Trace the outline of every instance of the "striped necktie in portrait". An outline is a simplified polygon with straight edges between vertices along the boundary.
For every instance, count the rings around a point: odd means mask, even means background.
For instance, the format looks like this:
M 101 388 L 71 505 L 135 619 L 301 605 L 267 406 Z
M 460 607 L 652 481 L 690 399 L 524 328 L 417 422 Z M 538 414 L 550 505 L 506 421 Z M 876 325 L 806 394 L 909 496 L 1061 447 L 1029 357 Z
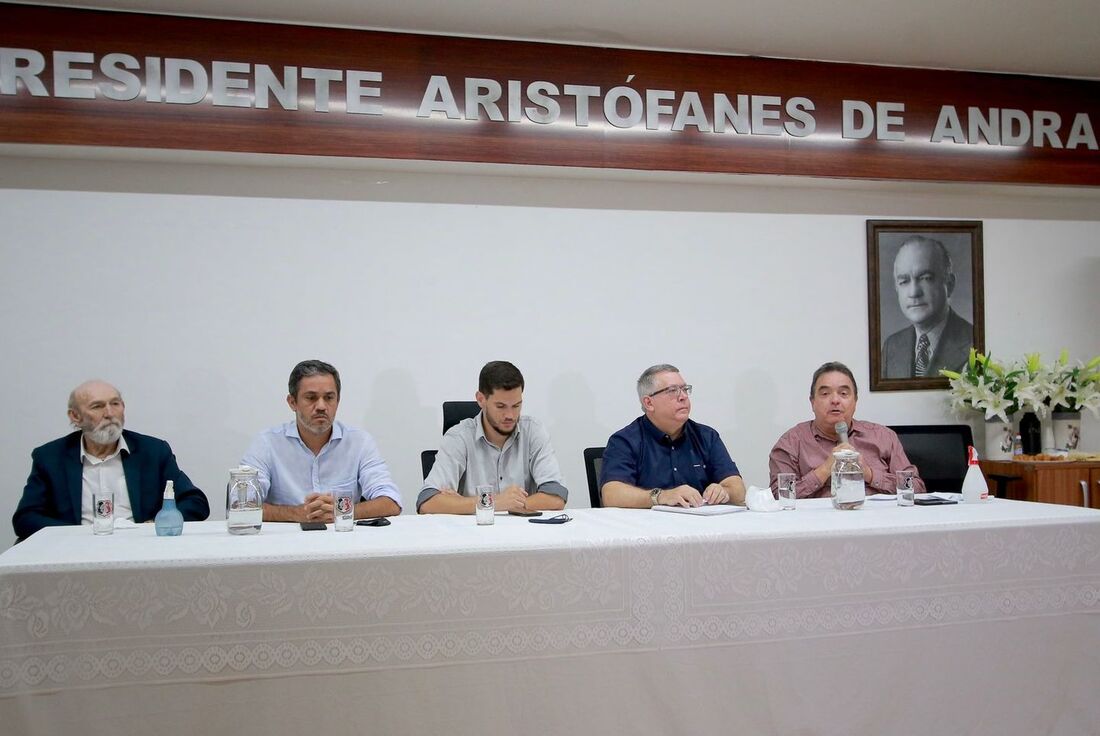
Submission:
M 915 376 L 925 376 L 927 373 L 930 355 L 929 354 L 930 342 L 927 334 L 922 334 L 918 340 L 915 371 Z

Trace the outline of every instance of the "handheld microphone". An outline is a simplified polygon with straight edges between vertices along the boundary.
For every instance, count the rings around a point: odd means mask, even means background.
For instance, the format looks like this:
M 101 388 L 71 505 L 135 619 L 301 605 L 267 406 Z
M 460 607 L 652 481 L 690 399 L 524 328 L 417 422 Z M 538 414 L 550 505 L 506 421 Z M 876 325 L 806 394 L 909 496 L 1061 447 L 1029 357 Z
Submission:
M 840 444 L 844 444 L 848 443 L 848 425 L 844 422 L 839 422 L 835 424 L 834 429 L 838 436 Z

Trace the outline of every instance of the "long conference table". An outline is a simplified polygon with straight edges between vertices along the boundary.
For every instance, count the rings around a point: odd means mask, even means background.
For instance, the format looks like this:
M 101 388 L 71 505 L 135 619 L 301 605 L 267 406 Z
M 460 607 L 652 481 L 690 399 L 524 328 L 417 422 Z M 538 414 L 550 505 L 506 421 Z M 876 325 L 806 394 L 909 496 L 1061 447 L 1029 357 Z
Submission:
M 400 516 L 389 527 L 303 533 L 296 525 L 266 523 L 258 536 L 229 536 L 222 521 L 188 523 L 179 538 L 157 538 L 148 524 L 95 538 L 88 527 L 48 528 L 0 555 L 0 732 L 7 734 L 518 734 L 1028 734 L 1100 734 L 1100 511 L 997 499 L 986 504 L 900 508 L 891 501 L 868 501 L 860 511 L 835 511 L 825 500 L 800 500 L 796 511 L 697 517 L 647 510 L 577 509 L 565 525 L 538 525 L 500 514 L 494 526 L 478 527 L 471 516 Z

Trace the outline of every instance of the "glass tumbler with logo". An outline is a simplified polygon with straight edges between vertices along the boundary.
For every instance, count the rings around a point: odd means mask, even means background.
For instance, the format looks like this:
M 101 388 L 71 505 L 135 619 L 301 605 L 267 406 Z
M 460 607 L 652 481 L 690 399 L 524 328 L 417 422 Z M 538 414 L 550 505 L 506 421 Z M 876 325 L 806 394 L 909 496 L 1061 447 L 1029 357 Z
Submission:
M 776 477 L 777 487 L 777 497 L 783 510 L 794 510 L 796 507 L 796 475 L 793 473 L 778 473 Z
M 334 529 L 339 532 L 354 531 L 355 498 L 356 490 L 350 488 L 333 490 L 334 525 Z
M 480 485 L 476 487 L 475 506 L 476 525 L 491 525 L 495 523 L 495 487 L 491 485 Z
M 896 484 L 897 504 L 904 507 L 913 506 L 915 497 L 913 484 L 914 478 L 914 470 L 899 470 L 896 475 Z
M 109 535 L 114 533 L 114 492 L 107 490 L 101 490 L 93 493 L 93 516 L 92 525 L 94 535 Z

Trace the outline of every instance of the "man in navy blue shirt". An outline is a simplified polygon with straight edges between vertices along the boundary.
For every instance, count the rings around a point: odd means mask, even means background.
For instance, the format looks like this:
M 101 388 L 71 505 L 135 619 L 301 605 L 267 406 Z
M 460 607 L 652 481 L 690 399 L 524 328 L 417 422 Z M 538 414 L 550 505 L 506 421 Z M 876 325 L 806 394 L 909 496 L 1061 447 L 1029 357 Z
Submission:
M 694 507 L 706 504 L 744 504 L 745 487 L 736 465 L 730 456 L 716 430 L 690 420 L 690 389 L 675 366 L 663 364 L 649 367 L 638 379 L 637 390 L 644 414 L 609 438 L 604 454 L 600 479 L 603 506 L 635 508 L 649 508 L 655 505 Z

